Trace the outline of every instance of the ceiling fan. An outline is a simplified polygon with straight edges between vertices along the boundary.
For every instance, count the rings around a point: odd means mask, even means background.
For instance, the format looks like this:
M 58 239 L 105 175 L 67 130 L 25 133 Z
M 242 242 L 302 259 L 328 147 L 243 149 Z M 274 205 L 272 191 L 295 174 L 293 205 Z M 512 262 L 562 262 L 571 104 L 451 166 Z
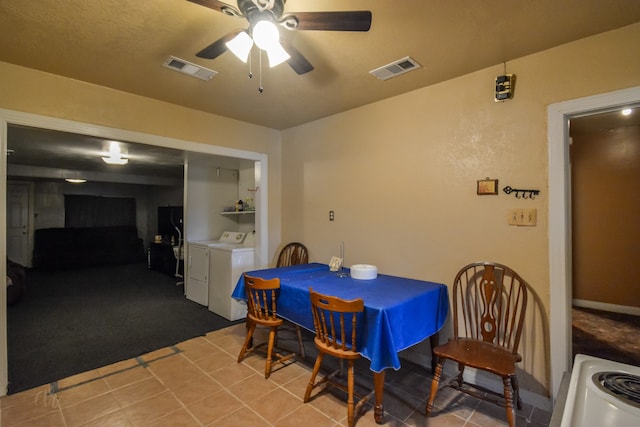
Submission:
M 271 67 L 286 61 L 297 74 L 304 74 L 313 70 L 313 66 L 309 62 L 286 38 L 280 38 L 276 25 L 292 30 L 358 31 L 365 32 L 369 30 L 371 25 L 372 15 L 371 11 L 333 11 L 284 13 L 284 5 L 287 0 L 237 0 L 237 7 L 215 0 L 187 0 L 231 16 L 248 19 L 249 26 L 246 30 L 242 29 L 235 30 L 223 36 L 197 53 L 196 56 L 207 59 L 213 59 L 229 50 L 245 62 L 254 43 L 260 48 L 266 51 Z

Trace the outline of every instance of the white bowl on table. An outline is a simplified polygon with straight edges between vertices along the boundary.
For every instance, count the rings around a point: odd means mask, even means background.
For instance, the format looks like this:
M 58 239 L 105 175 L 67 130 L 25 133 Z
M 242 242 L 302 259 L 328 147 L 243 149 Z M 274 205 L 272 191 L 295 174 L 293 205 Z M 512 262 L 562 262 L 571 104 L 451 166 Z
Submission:
M 355 264 L 350 267 L 350 276 L 355 279 L 362 280 L 371 280 L 377 278 L 377 267 L 373 265 L 365 264 Z

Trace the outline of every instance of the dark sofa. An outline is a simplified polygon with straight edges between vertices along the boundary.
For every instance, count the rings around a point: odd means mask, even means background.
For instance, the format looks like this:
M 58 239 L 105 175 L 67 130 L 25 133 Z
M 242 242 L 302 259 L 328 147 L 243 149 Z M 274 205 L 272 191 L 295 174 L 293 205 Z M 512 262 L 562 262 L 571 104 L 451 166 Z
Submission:
M 137 236 L 137 227 L 125 226 L 117 227 L 71 228 L 55 228 L 39 229 L 35 230 L 33 268 L 44 270 L 77 268 L 108 265 L 123 264 L 143 261 L 145 258 L 143 240 Z
M 26 269 L 21 265 L 12 261 L 7 258 L 6 263 L 6 274 L 7 296 L 7 304 L 12 305 L 21 300 L 26 289 L 27 277 Z

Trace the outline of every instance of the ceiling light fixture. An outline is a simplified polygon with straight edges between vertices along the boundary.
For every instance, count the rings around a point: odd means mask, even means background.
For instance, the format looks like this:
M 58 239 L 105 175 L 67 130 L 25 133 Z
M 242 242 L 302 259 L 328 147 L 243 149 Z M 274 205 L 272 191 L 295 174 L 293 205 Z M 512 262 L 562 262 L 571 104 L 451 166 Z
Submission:
M 631 115 L 632 111 L 632 109 L 628 108 L 622 110 L 622 114 L 625 116 Z
M 121 152 L 119 143 L 115 141 L 111 141 L 109 151 L 108 156 L 103 156 L 102 159 L 105 163 L 112 165 L 124 165 L 128 163 L 128 158 L 123 158 Z
M 65 181 L 70 183 L 77 184 L 82 183 L 86 183 L 87 181 L 86 179 L 82 179 L 66 178 Z
M 270 67 L 272 68 L 291 58 L 280 43 L 280 35 L 277 27 L 271 20 L 259 20 L 253 27 L 251 31 L 253 37 L 250 37 L 246 31 L 242 31 L 235 37 L 226 44 L 229 50 L 241 60 L 246 63 L 254 43 L 259 48 L 265 51 L 268 57 Z

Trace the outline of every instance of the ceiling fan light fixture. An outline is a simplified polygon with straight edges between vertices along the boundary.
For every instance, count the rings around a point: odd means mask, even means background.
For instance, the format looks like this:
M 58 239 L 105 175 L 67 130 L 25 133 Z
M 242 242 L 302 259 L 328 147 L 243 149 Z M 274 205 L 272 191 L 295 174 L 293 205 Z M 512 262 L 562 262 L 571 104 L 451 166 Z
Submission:
M 328 11 L 284 13 L 286 0 L 237 0 L 237 8 L 228 5 L 222 1 L 214 0 L 187 0 L 227 15 L 245 18 L 249 25 L 248 30 L 232 30 L 195 54 L 200 58 L 214 59 L 223 54 L 228 50 L 232 50 L 237 56 L 244 58 L 244 53 L 240 55 L 230 48 L 229 41 L 233 40 L 241 31 L 246 31 L 256 45 L 267 53 L 271 68 L 287 60 L 291 68 L 299 75 L 307 73 L 314 69 L 310 62 L 293 45 L 290 40 L 283 40 L 280 44 L 280 26 L 290 30 L 303 30 L 366 32 L 370 30 L 372 19 L 372 12 L 367 10 Z M 277 47 L 270 48 L 270 44 Z
M 253 28 L 252 35 L 253 33 L 253 39 L 257 46 L 261 49 L 267 51 L 273 46 L 277 44 L 279 45 L 279 40 L 280 36 L 277 28 L 274 23 L 268 20 L 261 20 L 256 23 Z
M 266 50 L 269 62 L 270 67 L 272 68 L 284 62 L 290 58 L 290 56 L 282 46 L 278 43 Z
M 255 24 L 252 32 L 253 36 L 253 40 L 258 47 L 266 52 L 268 57 L 270 67 L 272 68 L 289 59 L 290 56 L 279 42 L 280 36 L 278 29 L 274 23 L 268 20 L 261 20 Z
M 242 61 L 246 63 L 249 55 L 254 43 L 250 36 L 244 31 L 241 31 L 238 35 L 228 42 L 227 41 L 226 45 L 231 52 Z

